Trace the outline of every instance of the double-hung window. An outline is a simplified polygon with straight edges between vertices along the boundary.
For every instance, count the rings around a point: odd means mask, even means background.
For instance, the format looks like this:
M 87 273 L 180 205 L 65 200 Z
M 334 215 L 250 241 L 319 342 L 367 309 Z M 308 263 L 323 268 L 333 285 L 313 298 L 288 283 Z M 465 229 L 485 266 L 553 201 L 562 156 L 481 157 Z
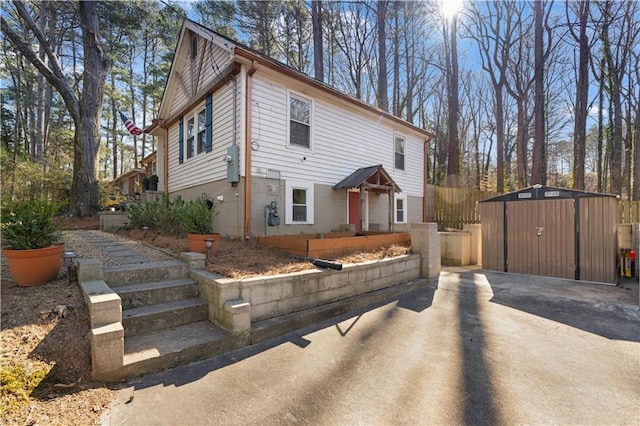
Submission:
M 292 193 L 292 214 L 294 222 L 306 222 L 308 217 L 307 190 L 300 188 L 293 188 Z
M 397 194 L 395 200 L 395 223 L 407 223 L 407 218 L 406 216 L 407 212 L 407 201 L 406 196 Z
M 311 148 L 311 124 L 312 106 L 311 101 L 304 99 L 301 97 L 290 95 L 289 100 L 289 144 L 292 146 L 306 148 Z
M 194 153 L 194 147 L 195 125 L 195 117 L 191 117 L 187 123 L 187 158 L 193 157 Z
M 213 96 L 208 94 L 204 106 L 200 105 L 191 115 L 186 115 L 180 118 L 178 129 L 178 151 L 179 163 L 183 163 L 184 158 L 189 159 L 199 154 L 212 151 L 212 117 L 213 111 L 212 104 Z M 185 153 L 187 157 L 183 157 Z
M 286 193 L 285 202 L 286 206 L 285 221 L 286 224 L 314 224 L 314 187 L 312 182 L 286 180 Z
M 394 162 L 394 168 L 397 170 L 405 170 L 405 138 L 401 136 L 395 135 L 394 151 L 395 155 Z
M 198 128 L 197 141 L 197 155 L 203 152 L 205 148 L 206 120 L 206 110 L 202 109 L 198 114 L 197 124 Z

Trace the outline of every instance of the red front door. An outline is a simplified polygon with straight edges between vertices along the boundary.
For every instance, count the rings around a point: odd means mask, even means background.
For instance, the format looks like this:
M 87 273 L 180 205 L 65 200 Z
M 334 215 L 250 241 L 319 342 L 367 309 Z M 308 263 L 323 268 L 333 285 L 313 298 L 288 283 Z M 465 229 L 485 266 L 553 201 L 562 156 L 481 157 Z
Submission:
M 354 224 L 356 232 L 361 230 L 360 213 L 360 194 L 357 192 L 348 192 L 348 198 L 349 202 L 348 211 L 349 224 Z

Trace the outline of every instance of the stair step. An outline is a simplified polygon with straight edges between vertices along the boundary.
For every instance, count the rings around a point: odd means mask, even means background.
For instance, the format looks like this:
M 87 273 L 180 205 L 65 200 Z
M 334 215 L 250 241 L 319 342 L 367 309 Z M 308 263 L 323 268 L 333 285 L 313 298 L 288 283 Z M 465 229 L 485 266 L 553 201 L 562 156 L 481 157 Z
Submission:
M 122 321 L 125 337 L 141 334 L 155 330 L 160 330 L 205 320 L 208 318 L 208 306 L 206 302 L 199 298 L 194 298 L 146 306 L 123 310 L 122 315 Z
M 233 336 L 211 322 L 205 320 L 190 324 L 152 332 L 125 338 L 124 345 L 124 363 L 121 373 L 124 377 L 133 377 L 156 372 L 182 364 L 212 357 L 242 346 Z
M 129 309 L 143 306 L 194 298 L 198 296 L 198 287 L 196 281 L 189 278 L 155 282 L 149 282 L 138 284 L 134 284 L 115 288 L 116 293 L 121 297 L 122 309 Z
M 103 268 L 103 279 L 112 288 L 149 282 L 155 282 L 187 278 L 189 277 L 189 266 L 187 262 L 176 260 L 155 262 L 140 264 L 135 264 L 112 266 L 107 266 Z

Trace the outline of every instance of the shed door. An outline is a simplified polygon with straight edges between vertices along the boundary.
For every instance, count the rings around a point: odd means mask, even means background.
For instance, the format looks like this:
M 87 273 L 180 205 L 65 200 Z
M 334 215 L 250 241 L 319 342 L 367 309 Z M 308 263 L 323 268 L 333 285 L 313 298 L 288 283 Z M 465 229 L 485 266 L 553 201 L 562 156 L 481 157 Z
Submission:
M 579 234 L 580 256 L 580 279 L 584 280 L 609 283 L 615 283 L 616 279 L 617 221 L 617 199 L 610 197 L 600 197 L 596 198 L 580 198 L 579 216 L 580 230 Z
M 507 202 L 507 267 L 509 272 L 575 279 L 575 222 L 574 199 L 561 199 L 563 200 L 524 201 Z

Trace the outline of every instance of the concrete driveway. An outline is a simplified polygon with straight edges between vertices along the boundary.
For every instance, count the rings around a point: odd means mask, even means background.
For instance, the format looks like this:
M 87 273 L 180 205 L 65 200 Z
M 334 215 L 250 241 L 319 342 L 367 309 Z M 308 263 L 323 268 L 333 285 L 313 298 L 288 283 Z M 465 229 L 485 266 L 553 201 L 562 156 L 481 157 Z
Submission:
M 393 425 L 400 424 L 640 424 L 640 328 L 637 280 L 620 287 L 578 283 L 570 281 L 495 273 L 460 268 L 445 271 L 431 285 L 369 308 L 344 315 L 255 346 L 130 382 L 120 393 L 118 403 L 103 416 L 103 425 L 259 424 Z

